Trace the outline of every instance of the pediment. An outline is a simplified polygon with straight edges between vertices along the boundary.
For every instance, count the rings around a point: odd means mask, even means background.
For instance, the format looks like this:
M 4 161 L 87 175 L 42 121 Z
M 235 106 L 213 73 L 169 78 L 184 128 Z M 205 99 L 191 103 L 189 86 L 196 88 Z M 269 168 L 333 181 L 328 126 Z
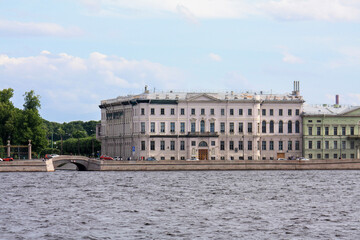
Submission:
M 352 109 L 350 110 L 341 114 L 341 115 L 346 116 L 360 116 L 360 107 L 356 107 L 358 108 Z
M 201 94 L 188 95 L 187 97 L 187 101 L 205 101 L 203 102 L 208 101 L 220 101 L 219 99 L 215 97 L 205 93 L 203 93 Z

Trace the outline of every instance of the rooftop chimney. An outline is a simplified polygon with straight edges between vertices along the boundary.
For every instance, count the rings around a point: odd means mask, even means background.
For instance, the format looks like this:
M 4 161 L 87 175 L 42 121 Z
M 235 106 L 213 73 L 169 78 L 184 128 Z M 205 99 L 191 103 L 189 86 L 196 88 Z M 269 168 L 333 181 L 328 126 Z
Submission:
M 336 95 L 335 102 L 336 100 L 335 104 L 338 105 L 339 105 L 339 95 Z
M 145 89 L 144 93 L 149 93 L 148 87 L 149 86 L 145 85 Z
M 300 82 L 298 81 L 294 81 L 294 89 L 292 93 L 292 95 L 298 96 L 300 93 Z

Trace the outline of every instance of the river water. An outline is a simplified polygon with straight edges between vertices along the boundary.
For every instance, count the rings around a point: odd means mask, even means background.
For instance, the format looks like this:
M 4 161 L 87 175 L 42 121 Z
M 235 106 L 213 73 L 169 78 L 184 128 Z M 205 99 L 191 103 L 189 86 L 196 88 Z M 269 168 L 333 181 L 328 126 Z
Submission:
M 360 239 L 360 171 L 227 171 L 99 172 L 58 171 L 47 173 L 0 173 L 0 239 Z

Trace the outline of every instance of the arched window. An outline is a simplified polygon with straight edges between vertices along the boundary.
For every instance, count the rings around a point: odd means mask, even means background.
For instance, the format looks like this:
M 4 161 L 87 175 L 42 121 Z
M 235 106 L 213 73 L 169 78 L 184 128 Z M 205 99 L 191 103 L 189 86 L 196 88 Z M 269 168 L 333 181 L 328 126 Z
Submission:
M 274 133 L 274 122 L 272 119 L 270 122 L 270 133 Z
M 281 119 L 279 122 L 279 133 L 283 133 L 283 122 Z
M 200 130 L 203 134 L 205 131 L 205 122 L 203 119 L 200 123 Z
M 296 133 L 300 133 L 300 122 L 298 121 L 296 121 L 295 126 L 295 131 Z
M 266 133 L 266 121 L 264 121 L 266 120 L 262 121 L 262 133 Z
M 292 133 L 292 121 L 289 121 L 288 124 L 288 133 Z
M 199 147 L 208 147 L 208 145 L 205 141 L 201 141 L 199 144 Z

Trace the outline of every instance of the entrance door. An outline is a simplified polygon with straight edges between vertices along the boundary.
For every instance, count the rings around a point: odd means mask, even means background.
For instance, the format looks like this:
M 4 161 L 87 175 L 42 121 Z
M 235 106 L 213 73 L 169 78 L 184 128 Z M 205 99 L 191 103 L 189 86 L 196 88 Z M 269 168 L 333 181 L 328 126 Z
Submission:
M 277 153 L 277 159 L 281 158 L 285 158 L 285 153 Z
M 208 160 L 208 150 L 206 149 L 201 149 L 197 150 L 199 151 L 199 160 Z

